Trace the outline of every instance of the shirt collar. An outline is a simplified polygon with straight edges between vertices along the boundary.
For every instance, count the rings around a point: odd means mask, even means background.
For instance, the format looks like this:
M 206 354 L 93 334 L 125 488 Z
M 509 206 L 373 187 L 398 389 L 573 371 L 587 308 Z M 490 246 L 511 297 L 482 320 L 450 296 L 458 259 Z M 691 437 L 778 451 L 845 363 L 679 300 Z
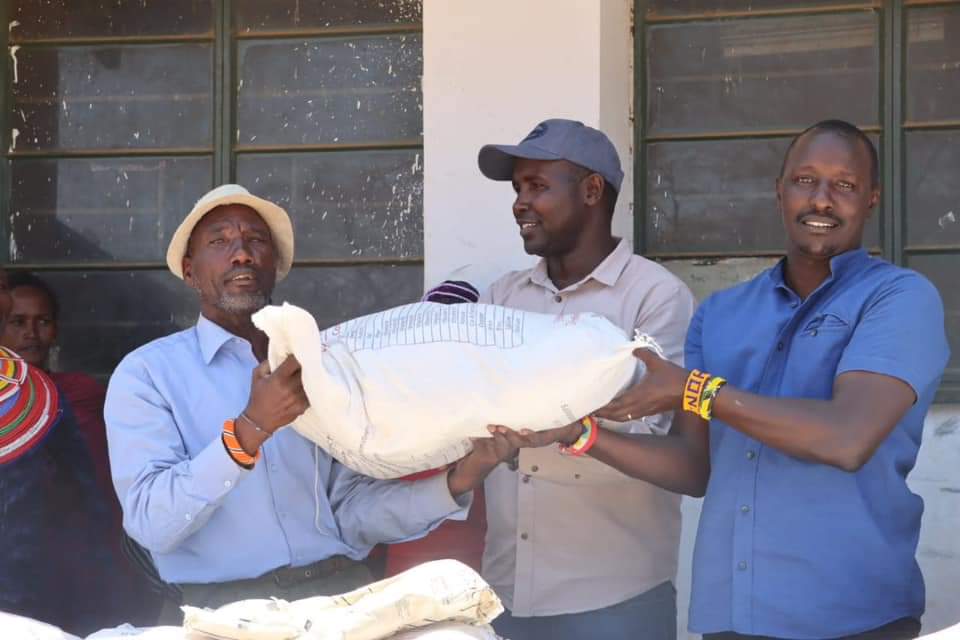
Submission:
M 831 274 L 824 283 L 842 278 L 846 275 L 858 269 L 869 257 L 868 251 L 862 248 L 858 248 L 833 257 L 830 261 Z M 786 288 L 787 286 L 784 279 L 784 270 L 786 262 L 786 257 L 783 257 L 768 273 L 768 275 L 775 285 Z
M 589 274 L 579 282 L 569 287 L 576 287 L 591 278 L 609 287 L 613 287 L 627 266 L 633 254 L 625 239 L 621 239 L 611 253 Z M 546 259 L 541 259 L 530 273 L 530 282 L 551 289 L 555 288 L 548 274 Z
M 212 321 L 206 318 L 201 313 L 196 326 L 196 330 L 199 344 L 203 359 L 205 364 L 209 365 L 214 357 L 223 346 L 232 339 L 239 338 Z

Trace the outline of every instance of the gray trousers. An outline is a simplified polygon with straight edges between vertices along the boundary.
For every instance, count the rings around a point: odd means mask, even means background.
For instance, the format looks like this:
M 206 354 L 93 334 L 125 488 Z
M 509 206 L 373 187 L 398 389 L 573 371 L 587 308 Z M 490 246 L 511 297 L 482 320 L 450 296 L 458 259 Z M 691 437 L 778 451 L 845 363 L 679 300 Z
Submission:
M 369 569 L 364 563 L 337 556 L 303 567 L 287 567 L 276 569 L 256 578 L 221 583 L 179 584 L 183 595 L 182 602 L 166 601 L 158 621 L 160 625 L 181 625 L 183 620 L 183 615 L 179 608 L 181 604 L 201 608 L 216 608 L 238 600 L 276 598 L 290 601 L 317 596 L 337 595 L 365 586 L 374 581 Z

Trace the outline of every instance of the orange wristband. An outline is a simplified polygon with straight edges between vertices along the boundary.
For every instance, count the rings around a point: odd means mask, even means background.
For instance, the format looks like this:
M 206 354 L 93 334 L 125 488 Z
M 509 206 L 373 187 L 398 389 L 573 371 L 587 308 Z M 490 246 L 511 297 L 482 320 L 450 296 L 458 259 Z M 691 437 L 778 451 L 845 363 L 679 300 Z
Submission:
M 235 420 L 231 419 L 224 422 L 222 434 L 222 441 L 226 449 L 228 454 L 237 464 L 246 469 L 251 469 L 260 458 L 260 451 L 258 451 L 252 456 L 245 451 L 240 444 L 235 431 L 236 426 Z

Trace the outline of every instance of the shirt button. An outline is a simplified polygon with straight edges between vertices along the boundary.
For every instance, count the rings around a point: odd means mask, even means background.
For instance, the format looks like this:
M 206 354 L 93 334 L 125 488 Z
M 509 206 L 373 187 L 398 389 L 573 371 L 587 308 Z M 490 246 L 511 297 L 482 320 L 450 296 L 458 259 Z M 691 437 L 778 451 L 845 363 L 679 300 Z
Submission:
M 747 563 L 744 561 L 740 561 L 738 564 L 738 569 L 742 571 L 746 570 L 747 568 Z
M 577 474 L 575 474 L 574 478 L 578 480 L 582 477 L 581 476 L 578 472 Z
M 185 515 L 185 520 L 187 521 L 191 521 L 192 519 L 192 515 L 188 513 L 186 514 Z
M 537 472 L 539 469 L 538 465 L 534 465 L 531 467 L 531 471 L 533 472 Z
M 558 295 L 557 294 L 554 298 L 554 301 L 558 303 L 562 302 L 562 296 Z
M 752 460 L 756 457 L 756 453 L 752 450 L 748 450 L 746 453 L 746 457 L 748 460 Z
M 530 481 L 530 477 L 526 475 L 524 475 L 522 479 L 522 482 L 525 483 L 529 483 Z
M 796 300 L 792 300 L 790 303 L 790 305 L 792 308 L 796 308 L 799 304 L 800 303 Z
M 750 509 L 750 506 L 748 505 L 742 505 L 740 509 L 742 513 L 746 514 L 749 513 Z
M 784 343 L 782 342 L 778 342 L 776 347 L 777 351 L 782 351 L 784 347 Z
M 224 486 L 227 488 L 229 488 L 232 486 L 233 482 L 228 480 L 224 482 Z
M 813 337 L 817 336 L 818 332 L 816 329 L 812 329 L 810 333 L 811 337 Z
M 522 540 L 527 540 L 528 538 L 528 534 L 524 532 L 520 536 Z

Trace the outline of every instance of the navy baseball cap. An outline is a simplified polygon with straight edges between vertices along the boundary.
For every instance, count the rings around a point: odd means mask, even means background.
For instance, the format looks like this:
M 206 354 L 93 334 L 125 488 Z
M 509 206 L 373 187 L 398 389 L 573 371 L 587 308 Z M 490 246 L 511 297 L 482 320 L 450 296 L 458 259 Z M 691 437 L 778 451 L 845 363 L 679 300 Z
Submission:
M 479 168 L 484 175 L 492 180 L 512 181 L 515 159 L 520 158 L 539 160 L 566 160 L 601 175 L 614 190 L 619 193 L 624 174 L 617 151 L 608 137 L 603 133 L 578 121 L 563 119 L 550 119 L 539 123 L 518 145 L 486 145 L 481 148 L 478 158 Z

